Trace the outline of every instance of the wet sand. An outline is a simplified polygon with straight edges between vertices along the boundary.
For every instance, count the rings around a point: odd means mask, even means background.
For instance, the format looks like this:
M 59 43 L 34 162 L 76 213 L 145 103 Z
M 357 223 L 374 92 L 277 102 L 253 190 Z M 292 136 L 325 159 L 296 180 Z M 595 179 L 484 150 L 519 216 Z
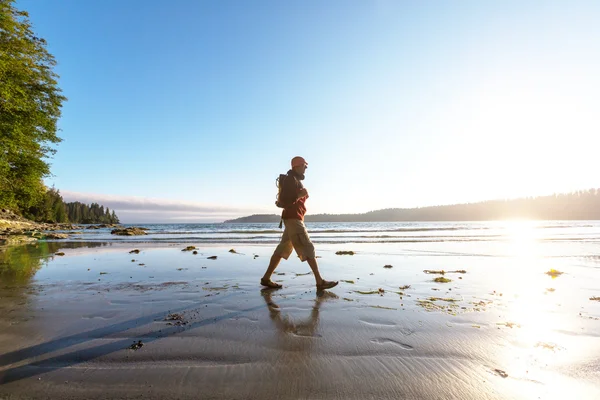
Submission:
M 258 284 L 274 246 L 234 246 L 237 254 L 229 252 L 230 247 L 204 246 L 196 253 L 180 251 L 188 245 L 117 244 L 89 246 L 83 243 L 53 244 L 44 251 L 29 245 L 6 256 L 0 284 L 0 398 L 118 399 L 122 398 L 317 399 L 533 399 L 600 399 L 600 302 L 589 299 L 600 294 L 600 265 L 595 258 L 543 256 L 533 253 L 505 256 L 497 249 L 475 246 L 362 244 L 317 246 L 323 277 L 342 280 L 337 288 L 317 294 L 308 266 L 294 257 L 280 265 L 273 278 L 285 286 L 280 290 L 263 291 Z M 554 278 L 544 273 L 553 268 L 565 273 Z M 339 250 L 354 250 L 355 255 L 335 255 Z M 423 270 L 467 271 L 438 274 Z M 39 257 L 61 250 L 65 256 Z M 452 280 L 446 283 L 433 282 L 438 276 Z M 7 259 L 14 271 L 6 270 Z

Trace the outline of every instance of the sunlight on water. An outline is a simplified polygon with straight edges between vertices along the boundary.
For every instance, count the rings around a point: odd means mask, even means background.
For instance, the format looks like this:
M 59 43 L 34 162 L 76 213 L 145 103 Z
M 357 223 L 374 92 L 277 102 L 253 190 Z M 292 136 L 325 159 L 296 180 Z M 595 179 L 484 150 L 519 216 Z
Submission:
M 529 258 L 539 256 L 538 246 L 539 232 L 538 234 L 539 225 L 538 221 L 521 220 L 505 221 L 505 229 L 507 238 L 510 242 L 510 246 L 512 255 L 523 258 Z

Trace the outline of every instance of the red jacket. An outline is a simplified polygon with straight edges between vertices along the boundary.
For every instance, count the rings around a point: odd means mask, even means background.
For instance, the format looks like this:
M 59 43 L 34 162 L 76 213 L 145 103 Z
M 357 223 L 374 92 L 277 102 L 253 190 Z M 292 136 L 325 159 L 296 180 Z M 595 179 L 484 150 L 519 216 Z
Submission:
M 306 211 L 305 201 L 309 198 L 307 196 L 297 199 L 299 193 L 304 187 L 301 181 L 305 177 L 298 174 L 295 171 L 291 170 L 287 172 L 287 176 L 284 181 L 281 193 L 282 200 L 285 205 L 282 214 L 282 219 L 294 219 L 303 220 L 307 210 Z

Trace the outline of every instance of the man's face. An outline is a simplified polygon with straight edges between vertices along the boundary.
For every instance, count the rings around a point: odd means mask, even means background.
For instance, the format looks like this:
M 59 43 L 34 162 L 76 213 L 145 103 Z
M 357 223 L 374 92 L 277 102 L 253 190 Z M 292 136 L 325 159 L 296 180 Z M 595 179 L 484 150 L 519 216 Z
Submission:
M 306 168 L 307 170 L 307 165 L 305 164 L 301 166 L 298 166 L 297 168 L 298 172 L 302 174 L 305 174 Z

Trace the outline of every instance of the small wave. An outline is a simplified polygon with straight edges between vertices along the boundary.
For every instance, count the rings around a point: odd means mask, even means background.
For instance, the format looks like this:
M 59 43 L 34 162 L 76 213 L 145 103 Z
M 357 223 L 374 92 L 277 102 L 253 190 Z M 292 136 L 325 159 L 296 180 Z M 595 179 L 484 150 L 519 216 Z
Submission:
M 372 229 L 311 229 L 309 225 L 307 228 L 310 233 L 358 233 L 381 232 L 418 232 L 441 231 L 475 230 L 486 230 L 491 228 L 485 227 L 480 227 L 476 228 L 470 227 L 445 227 L 423 228 L 403 228 L 387 229 L 379 227 Z M 158 234 L 179 235 L 199 233 L 222 234 L 275 234 L 282 233 L 284 229 L 256 230 L 251 229 L 245 230 L 224 230 L 213 229 L 209 230 L 200 230 L 170 231 L 152 230 L 149 232 Z

